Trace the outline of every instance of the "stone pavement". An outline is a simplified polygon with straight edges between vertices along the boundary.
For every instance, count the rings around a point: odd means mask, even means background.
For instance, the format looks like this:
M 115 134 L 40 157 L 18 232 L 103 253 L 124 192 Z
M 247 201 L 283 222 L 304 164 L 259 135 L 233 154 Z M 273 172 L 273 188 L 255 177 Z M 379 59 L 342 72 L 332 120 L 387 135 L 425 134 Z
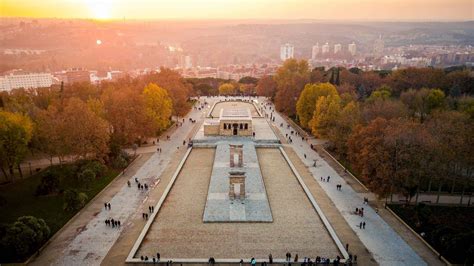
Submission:
M 272 222 L 273 220 L 260 168 L 254 143 L 250 140 L 232 141 L 224 140 L 217 143 L 211 178 L 209 184 L 208 194 L 203 217 L 203 222 Z M 241 200 L 231 200 L 228 195 L 229 191 L 229 171 L 241 171 L 245 173 L 245 199 Z M 243 144 L 243 167 L 230 168 L 229 163 L 230 150 L 229 149 L 229 144 Z
M 94 199 L 92 203 L 87 206 L 68 224 L 58 232 L 51 242 L 42 252 L 40 256 L 34 259 L 31 263 L 37 265 L 98 265 L 106 255 L 127 225 L 128 220 L 148 197 L 148 193 L 160 184 L 160 176 L 175 152 L 180 148 L 185 149 L 182 142 L 186 140 L 196 124 L 190 123 L 188 117 L 201 121 L 204 116 L 204 111 L 193 110 L 185 117 L 184 125 L 176 128 L 169 141 L 161 140 L 158 146 L 162 148 L 162 153 L 156 153 L 156 147 L 151 147 L 155 152 L 133 175 L 131 170 L 118 182 L 115 189 L 111 192 L 107 187 L 99 197 Z M 106 226 L 104 222 L 108 218 L 119 219 L 123 225 L 119 228 L 111 228 Z M 139 191 L 134 180 L 135 176 L 141 184 L 147 184 L 149 187 L 148 191 Z M 102 208 L 104 202 L 109 202 L 112 209 L 107 211 Z M 131 188 L 126 185 L 127 178 L 131 183 Z
M 306 141 L 302 141 L 301 137 L 292 135 L 293 142 L 291 145 L 300 158 L 305 164 L 326 193 L 331 199 L 344 218 L 352 227 L 360 239 L 371 253 L 376 261 L 382 265 L 427 265 L 425 261 L 378 215 L 372 207 L 363 204 L 363 197 L 346 184 L 345 180 L 341 177 L 316 152 L 312 150 Z M 286 127 L 287 123 L 279 114 L 275 112 L 275 124 L 283 135 L 288 134 L 294 129 Z M 364 207 L 364 218 L 354 214 L 355 208 L 360 208 Z M 331 175 L 330 182 L 320 182 L 320 177 L 326 177 Z M 359 228 L 359 222 L 366 222 L 366 229 Z M 336 190 L 336 184 L 342 184 L 342 191 Z M 317 160 L 317 167 L 313 167 L 314 160 Z M 280 123 L 284 123 L 284 127 L 279 127 Z

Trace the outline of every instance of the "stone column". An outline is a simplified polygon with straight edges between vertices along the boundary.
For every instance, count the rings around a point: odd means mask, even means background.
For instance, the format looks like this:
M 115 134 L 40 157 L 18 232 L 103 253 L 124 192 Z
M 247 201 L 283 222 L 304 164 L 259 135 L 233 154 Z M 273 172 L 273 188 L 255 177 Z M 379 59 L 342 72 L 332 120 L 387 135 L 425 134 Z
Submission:
M 238 152 L 239 156 L 238 167 L 243 167 L 243 148 L 241 147 L 240 146 Z
M 230 147 L 230 167 L 234 167 L 235 165 L 234 160 L 235 146 L 233 145 L 229 145 Z

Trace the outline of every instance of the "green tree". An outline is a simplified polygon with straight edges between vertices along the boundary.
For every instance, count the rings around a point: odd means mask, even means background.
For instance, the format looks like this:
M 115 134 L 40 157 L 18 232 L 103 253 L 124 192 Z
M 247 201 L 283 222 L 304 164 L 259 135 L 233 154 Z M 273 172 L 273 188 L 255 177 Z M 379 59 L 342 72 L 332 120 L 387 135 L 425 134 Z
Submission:
M 9 170 L 10 178 L 13 178 L 14 174 L 13 170 L 16 165 L 20 171 L 19 165 L 23 160 L 28 150 L 28 144 L 32 138 L 33 128 L 33 124 L 29 117 L 21 114 L 8 112 L 4 111 L 0 111 L 0 155 L 1 159 L 0 166 L 5 174 L 4 168 L 5 164 Z
M 170 123 L 170 119 L 172 112 L 172 100 L 168 95 L 167 91 L 153 83 L 149 83 L 144 89 L 143 94 L 145 99 L 146 111 L 147 114 L 153 122 L 154 128 L 156 132 L 159 132 L 166 129 Z
M 88 199 L 88 198 L 86 194 L 73 189 L 69 189 L 64 192 L 64 210 L 71 212 L 76 211 L 82 208 L 86 203 Z
M 445 94 L 442 90 L 438 89 L 431 89 L 428 94 L 427 97 L 429 114 L 432 110 L 436 109 L 441 108 L 444 106 L 445 102 Z
M 94 171 L 86 168 L 82 172 L 78 173 L 78 177 L 77 175 L 79 182 L 81 182 L 87 189 L 90 186 L 96 177 L 96 175 Z
M 318 84 L 307 84 L 301 93 L 298 100 L 296 104 L 296 109 L 298 117 L 300 124 L 303 128 L 310 128 L 309 122 L 313 117 L 314 112 L 316 108 L 316 104 L 319 98 L 323 96 L 338 95 L 336 87 L 331 84 L 327 83 L 320 83 Z
M 13 254 L 13 258 L 22 258 L 30 254 L 46 241 L 51 233 L 49 228 L 43 219 L 41 219 L 31 216 L 22 216 L 17 219 L 17 221 L 7 227 L 4 235 L 0 242 L 4 249 L 6 249 Z

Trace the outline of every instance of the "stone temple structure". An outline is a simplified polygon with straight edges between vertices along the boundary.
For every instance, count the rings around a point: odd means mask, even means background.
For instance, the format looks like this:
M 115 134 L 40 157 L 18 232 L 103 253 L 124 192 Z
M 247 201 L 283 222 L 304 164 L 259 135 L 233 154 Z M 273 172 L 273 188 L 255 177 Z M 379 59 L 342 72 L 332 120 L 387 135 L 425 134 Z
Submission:
M 231 109 L 221 109 L 219 119 L 218 121 L 212 120 L 206 121 L 204 124 L 204 135 L 209 136 L 252 136 L 253 132 L 252 125 L 252 118 L 250 110 L 247 108 L 233 108 Z

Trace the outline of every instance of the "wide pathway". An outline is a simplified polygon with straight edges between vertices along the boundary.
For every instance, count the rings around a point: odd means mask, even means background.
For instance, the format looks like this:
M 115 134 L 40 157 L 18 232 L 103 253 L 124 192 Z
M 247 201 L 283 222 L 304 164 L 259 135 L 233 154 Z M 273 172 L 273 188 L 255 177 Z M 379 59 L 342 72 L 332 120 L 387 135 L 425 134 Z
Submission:
M 293 141 L 291 145 L 300 158 L 305 164 L 327 194 L 331 199 L 344 218 L 353 229 L 367 248 L 373 255 L 374 259 L 381 265 L 427 265 L 423 260 L 369 205 L 364 205 L 362 197 L 349 186 L 346 183 L 344 179 L 337 174 L 335 170 L 326 163 L 315 151 L 311 150 L 310 145 L 299 136 L 292 135 L 291 137 Z M 285 137 L 286 134 L 291 135 L 293 128 L 287 128 L 287 124 L 280 114 L 274 111 L 275 119 L 275 125 Z M 354 214 L 355 209 L 364 207 L 364 218 Z M 326 178 L 330 176 L 330 182 L 324 182 L 320 181 L 320 177 Z M 361 221 L 366 223 L 365 229 L 358 228 Z M 342 184 L 342 192 L 336 189 L 337 184 Z M 317 167 L 313 166 L 315 160 L 317 160 Z M 266 112 L 270 113 L 267 106 Z M 282 122 L 284 127 L 279 127 Z
M 101 262 L 127 225 L 130 216 L 140 209 L 143 202 L 148 198 L 148 194 L 151 190 L 160 185 L 159 177 L 178 148 L 184 149 L 188 146 L 183 146 L 183 140 L 187 140 L 196 124 L 188 121 L 190 116 L 200 122 L 204 117 L 205 111 L 192 110 L 186 117 L 183 125 L 173 130 L 170 140 L 166 140 L 166 133 L 157 146 L 145 148 L 155 152 L 138 170 L 134 175 L 130 176 L 131 188 L 123 181 L 117 193 L 107 198 L 100 196 L 93 201 L 103 200 L 111 203 L 111 210 L 104 210 L 102 201 L 99 205 L 95 202 L 87 206 L 53 238 L 50 244 L 42 251 L 40 256 L 35 259 L 30 263 L 40 265 L 97 265 Z M 104 221 L 109 218 L 121 221 L 121 228 L 106 227 Z M 135 176 L 141 184 L 147 184 L 149 187 L 148 191 L 140 191 L 135 182 Z M 162 149 L 162 153 L 156 152 L 158 146 Z M 102 192 L 107 192 L 107 188 Z M 80 217 L 86 215 L 90 217 Z

